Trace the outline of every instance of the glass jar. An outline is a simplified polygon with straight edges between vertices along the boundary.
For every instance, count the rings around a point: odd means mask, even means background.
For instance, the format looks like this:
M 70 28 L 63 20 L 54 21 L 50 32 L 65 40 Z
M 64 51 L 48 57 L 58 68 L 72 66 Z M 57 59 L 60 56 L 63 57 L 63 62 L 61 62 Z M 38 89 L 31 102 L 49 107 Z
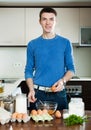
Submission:
M 84 101 L 83 103 L 82 98 L 71 98 L 71 101 L 69 103 L 69 114 L 72 115 L 70 114 L 75 114 L 79 116 L 84 116 Z

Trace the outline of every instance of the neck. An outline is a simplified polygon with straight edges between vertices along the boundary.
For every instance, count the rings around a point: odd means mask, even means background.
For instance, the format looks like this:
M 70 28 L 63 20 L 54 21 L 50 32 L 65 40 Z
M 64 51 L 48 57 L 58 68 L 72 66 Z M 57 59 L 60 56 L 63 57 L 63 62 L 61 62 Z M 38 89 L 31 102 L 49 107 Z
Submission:
M 45 39 L 50 39 L 54 38 L 56 34 L 54 33 L 50 34 L 44 34 L 41 36 Z

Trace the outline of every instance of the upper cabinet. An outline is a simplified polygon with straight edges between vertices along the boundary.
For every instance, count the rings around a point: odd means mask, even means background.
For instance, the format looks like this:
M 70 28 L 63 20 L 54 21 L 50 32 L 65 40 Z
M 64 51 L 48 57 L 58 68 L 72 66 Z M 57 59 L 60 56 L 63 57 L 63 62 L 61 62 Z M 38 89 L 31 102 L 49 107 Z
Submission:
M 73 43 L 78 43 L 79 41 L 79 8 L 60 8 L 56 9 L 58 13 L 58 17 L 57 15 L 58 20 L 56 21 L 58 21 L 57 26 L 57 32 L 61 35 L 67 38 Z
M 91 28 L 91 8 L 80 8 L 80 27 L 89 27 L 90 26 Z
M 37 37 L 42 34 L 42 29 L 39 23 L 39 13 L 41 9 L 42 8 L 26 8 L 26 44 L 31 40 Z
M 39 13 L 42 8 L 0 8 L 0 45 L 7 46 L 22 46 L 27 45 L 29 41 L 41 35 L 42 33 L 42 29 L 40 24 L 39 23 Z M 70 43 L 79 43 L 80 41 L 80 27 L 86 26 L 91 26 L 91 8 L 55 8 L 57 12 L 57 23 L 55 32 L 60 35 L 67 38 L 72 42 Z
M 25 43 L 25 9 L 23 8 L 0 8 L 0 45 L 6 46 L 9 45 L 13 46 L 14 45 L 24 45 Z
M 57 14 L 57 18 L 56 33 L 57 33 L 67 38 L 73 43 L 76 42 L 74 43 L 78 43 L 79 37 L 79 33 L 78 35 L 79 29 L 79 9 L 77 8 L 55 8 L 57 12 L 58 16 Z M 41 9 L 42 8 L 26 8 L 26 43 L 30 40 L 36 37 L 37 37 L 42 34 L 42 30 L 40 25 L 39 24 L 39 13 Z

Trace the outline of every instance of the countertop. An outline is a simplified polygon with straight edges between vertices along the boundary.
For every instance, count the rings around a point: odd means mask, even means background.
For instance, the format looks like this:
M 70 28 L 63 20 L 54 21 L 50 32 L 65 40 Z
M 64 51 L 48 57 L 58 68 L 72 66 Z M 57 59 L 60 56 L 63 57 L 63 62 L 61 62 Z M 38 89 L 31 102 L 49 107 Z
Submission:
M 83 123 L 83 125 L 79 125 L 69 126 L 70 127 L 66 126 L 65 125 L 62 118 L 60 119 L 55 119 L 55 117 L 52 121 L 48 122 L 44 122 L 44 123 L 41 122 L 35 123 L 31 118 L 29 122 L 25 123 L 20 123 L 16 122 L 12 123 L 8 123 L 4 125 L 0 125 L 0 130 L 91 130 L 91 118 L 88 119 L 88 121 Z M 86 114 L 90 116 L 91 116 L 91 111 L 86 111 Z
M 70 81 L 91 81 L 91 77 L 80 77 L 76 78 L 70 79 Z
M 14 82 L 9 83 L 11 82 L 7 83 L 9 82 L 5 83 L 4 84 L 4 93 L 1 94 L 0 92 L 0 96 L 5 96 L 10 95 L 15 92 L 17 87 L 24 79 L 23 78 L 19 78 L 21 79 L 18 79 Z M 11 80 L 13 80 L 12 78 Z

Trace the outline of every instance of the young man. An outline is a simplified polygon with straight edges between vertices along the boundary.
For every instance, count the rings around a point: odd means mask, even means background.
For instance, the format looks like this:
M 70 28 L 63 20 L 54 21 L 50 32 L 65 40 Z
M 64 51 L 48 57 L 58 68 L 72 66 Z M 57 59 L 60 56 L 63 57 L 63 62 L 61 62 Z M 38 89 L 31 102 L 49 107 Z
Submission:
M 27 60 L 25 70 L 25 76 L 26 82 L 28 86 L 30 91 L 29 90 L 28 98 L 31 103 L 30 106 L 31 110 L 35 108 L 35 103 L 39 100 L 45 101 L 44 100 L 57 102 L 58 104 L 58 108 L 56 109 L 60 110 L 67 109 L 67 100 L 66 93 L 65 89 L 64 84 L 71 79 L 75 71 L 73 57 L 73 52 L 71 44 L 68 39 L 67 39 L 56 34 L 54 30 L 55 29 L 57 13 L 54 9 L 49 7 L 44 7 L 40 12 L 39 18 L 39 22 L 43 30 L 43 31 L 42 35 L 37 38 L 30 41 L 27 47 Z M 52 92 L 51 89 L 52 86 L 55 86 L 56 88 L 55 92 Z

